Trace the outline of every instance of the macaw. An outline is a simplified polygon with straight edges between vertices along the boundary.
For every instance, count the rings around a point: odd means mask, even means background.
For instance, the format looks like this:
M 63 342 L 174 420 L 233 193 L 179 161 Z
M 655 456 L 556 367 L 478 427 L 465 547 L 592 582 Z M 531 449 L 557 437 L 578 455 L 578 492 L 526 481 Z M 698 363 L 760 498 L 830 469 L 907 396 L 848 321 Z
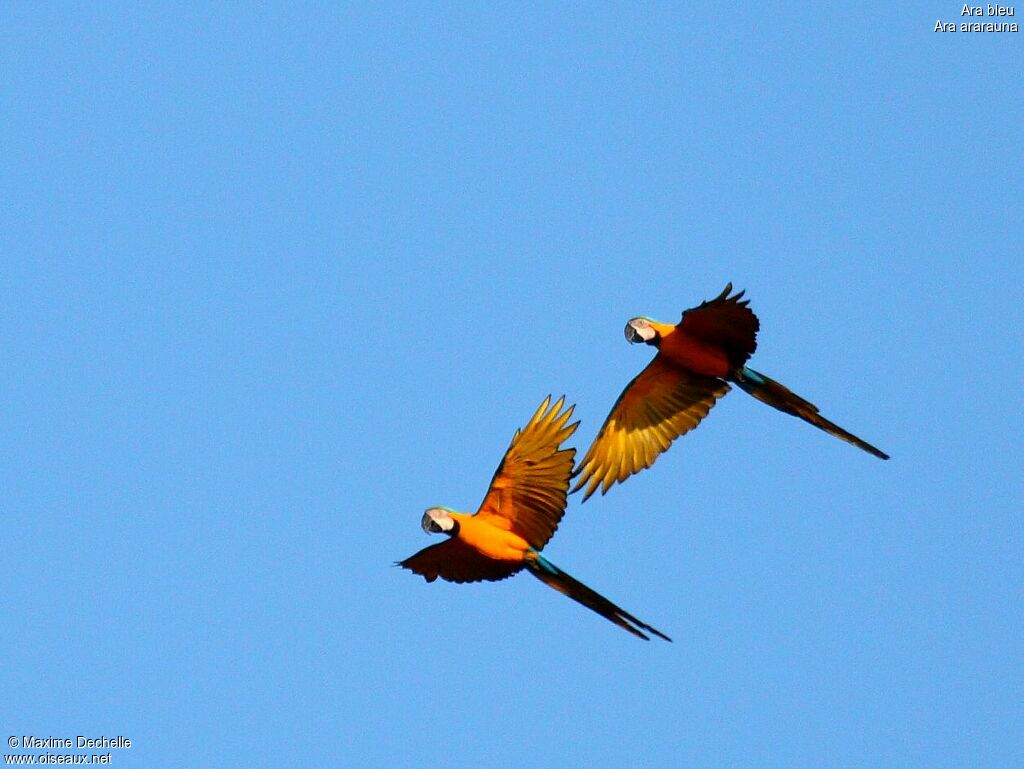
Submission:
M 475 514 L 460 513 L 445 507 L 433 507 L 424 512 L 421 523 L 424 532 L 447 534 L 447 541 L 426 548 L 398 564 L 432 582 L 438 577 L 456 583 L 502 580 L 525 569 L 543 582 L 640 638 L 650 640 L 644 630 L 671 642 L 669 637 L 633 616 L 555 566 L 540 551 L 553 535 L 565 511 L 570 477 L 575 457 L 575 448 L 561 448 L 560 444 L 572 435 L 579 423 L 566 424 L 575 406 L 563 410 L 564 396 L 552 405 L 548 396 L 524 428 L 517 430 L 505 455 L 495 473 L 483 502 Z
M 585 487 L 584 502 L 600 486 L 603 495 L 611 486 L 652 465 L 676 438 L 696 427 L 732 383 L 776 409 L 795 416 L 884 460 L 890 456 L 821 416 L 818 408 L 781 384 L 744 365 L 755 350 L 759 321 L 740 292 L 731 296 L 731 282 L 719 296 L 683 312 L 681 321 L 675 326 L 639 316 L 627 322 L 624 335 L 630 343 L 647 343 L 659 351 L 649 365 L 625 387 L 573 477 L 580 476 L 571 493 Z

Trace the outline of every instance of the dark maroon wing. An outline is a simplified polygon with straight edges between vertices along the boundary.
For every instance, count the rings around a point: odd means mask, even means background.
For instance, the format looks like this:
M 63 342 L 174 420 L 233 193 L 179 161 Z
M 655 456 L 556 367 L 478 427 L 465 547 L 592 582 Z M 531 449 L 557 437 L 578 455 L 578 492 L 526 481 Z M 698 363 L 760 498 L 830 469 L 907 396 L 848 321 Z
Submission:
M 748 308 L 749 300 L 743 300 L 744 290 L 729 297 L 733 285 L 729 283 L 721 294 L 712 300 L 702 302 L 699 306 L 684 311 L 677 328 L 686 334 L 707 344 L 724 350 L 732 368 L 737 369 L 743 366 L 756 349 L 756 337 L 759 327 L 757 316 Z
M 492 559 L 483 555 L 457 538 L 453 538 L 446 541 L 426 548 L 397 564 L 402 567 L 422 576 L 430 583 L 438 577 L 450 582 L 463 583 L 481 581 L 497 581 L 507 578 L 523 568 L 523 564 Z

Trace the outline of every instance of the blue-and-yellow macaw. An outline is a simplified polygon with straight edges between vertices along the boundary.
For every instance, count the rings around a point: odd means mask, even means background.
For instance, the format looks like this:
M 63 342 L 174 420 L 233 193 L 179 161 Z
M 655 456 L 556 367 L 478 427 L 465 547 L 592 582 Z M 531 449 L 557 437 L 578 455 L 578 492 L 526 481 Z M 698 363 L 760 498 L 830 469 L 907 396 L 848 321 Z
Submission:
M 516 432 L 479 509 L 474 515 L 459 513 L 444 507 L 429 508 L 422 516 L 422 527 L 428 533 L 445 533 L 447 541 L 426 548 L 398 564 L 432 582 L 438 577 L 453 582 L 498 581 L 525 569 L 543 582 L 642 639 L 649 640 L 645 631 L 670 641 L 667 636 L 633 616 L 555 566 L 540 551 L 553 535 L 565 511 L 575 449 L 559 447 L 577 429 L 578 422 L 566 425 L 574 407 L 563 410 L 564 397 L 551 406 L 549 396 L 525 427 Z
M 817 407 L 779 383 L 744 365 L 755 350 L 759 321 L 740 292 L 731 296 L 731 282 L 717 298 L 685 311 L 678 325 L 660 323 L 645 317 L 632 318 L 624 327 L 628 342 L 649 344 L 659 351 L 649 365 L 625 387 L 575 474 L 580 476 L 572 492 L 585 487 L 584 501 L 600 487 L 603 495 L 613 485 L 652 465 L 675 439 L 697 426 L 732 383 L 774 408 L 797 417 L 880 458 L 889 459 L 888 455 L 821 416 Z

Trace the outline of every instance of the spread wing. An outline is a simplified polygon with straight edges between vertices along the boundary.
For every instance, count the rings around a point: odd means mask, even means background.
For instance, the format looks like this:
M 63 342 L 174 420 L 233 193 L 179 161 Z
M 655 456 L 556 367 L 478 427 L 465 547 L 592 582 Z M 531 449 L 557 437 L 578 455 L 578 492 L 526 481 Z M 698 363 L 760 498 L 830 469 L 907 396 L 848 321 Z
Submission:
M 523 564 L 507 561 L 501 561 L 489 558 L 454 536 L 441 543 L 427 547 L 396 565 L 423 576 L 427 582 L 433 582 L 438 576 L 447 581 L 461 583 L 481 581 L 497 581 L 507 578 L 521 569 Z
M 758 317 L 748 308 L 749 300 L 742 300 L 745 291 L 729 296 L 733 285 L 729 283 L 721 294 L 713 300 L 703 302 L 697 307 L 684 311 L 677 329 L 705 343 L 723 349 L 733 369 L 742 367 L 756 349 L 756 337 L 759 327 Z
M 719 398 L 729 391 L 729 385 L 720 379 L 699 375 L 671 366 L 659 354 L 623 391 L 574 475 L 581 475 L 572 492 L 578 491 L 585 486 L 584 501 L 600 486 L 603 495 L 614 483 L 624 481 L 631 475 L 651 466 L 659 455 L 668 449 L 673 441 L 698 425 Z
M 579 423 L 566 424 L 574 407 L 563 410 L 564 396 L 551 406 L 548 396 L 524 428 L 517 430 L 503 459 L 494 475 L 487 493 L 476 515 L 494 525 L 522 536 L 533 548 L 540 550 L 553 535 L 565 511 L 569 481 L 575 458 L 575 448 L 560 448 L 560 444 L 573 434 Z

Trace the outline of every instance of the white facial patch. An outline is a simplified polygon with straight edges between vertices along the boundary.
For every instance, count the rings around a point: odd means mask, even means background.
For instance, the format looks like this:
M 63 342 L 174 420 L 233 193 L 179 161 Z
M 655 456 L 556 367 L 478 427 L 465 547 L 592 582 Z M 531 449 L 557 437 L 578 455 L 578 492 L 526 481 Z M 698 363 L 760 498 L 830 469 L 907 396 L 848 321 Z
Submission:
M 429 533 L 450 532 L 454 527 L 454 521 L 446 511 L 440 508 L 432 508 L 425 511 L 422 520 L 422 526 L 425 531 Z
M 651 341 L 655 337 L 656 333 L 654 329 L 646 319 L 642 318 L 634 318 L 627 323 L 639 337 L 645 342 Z

